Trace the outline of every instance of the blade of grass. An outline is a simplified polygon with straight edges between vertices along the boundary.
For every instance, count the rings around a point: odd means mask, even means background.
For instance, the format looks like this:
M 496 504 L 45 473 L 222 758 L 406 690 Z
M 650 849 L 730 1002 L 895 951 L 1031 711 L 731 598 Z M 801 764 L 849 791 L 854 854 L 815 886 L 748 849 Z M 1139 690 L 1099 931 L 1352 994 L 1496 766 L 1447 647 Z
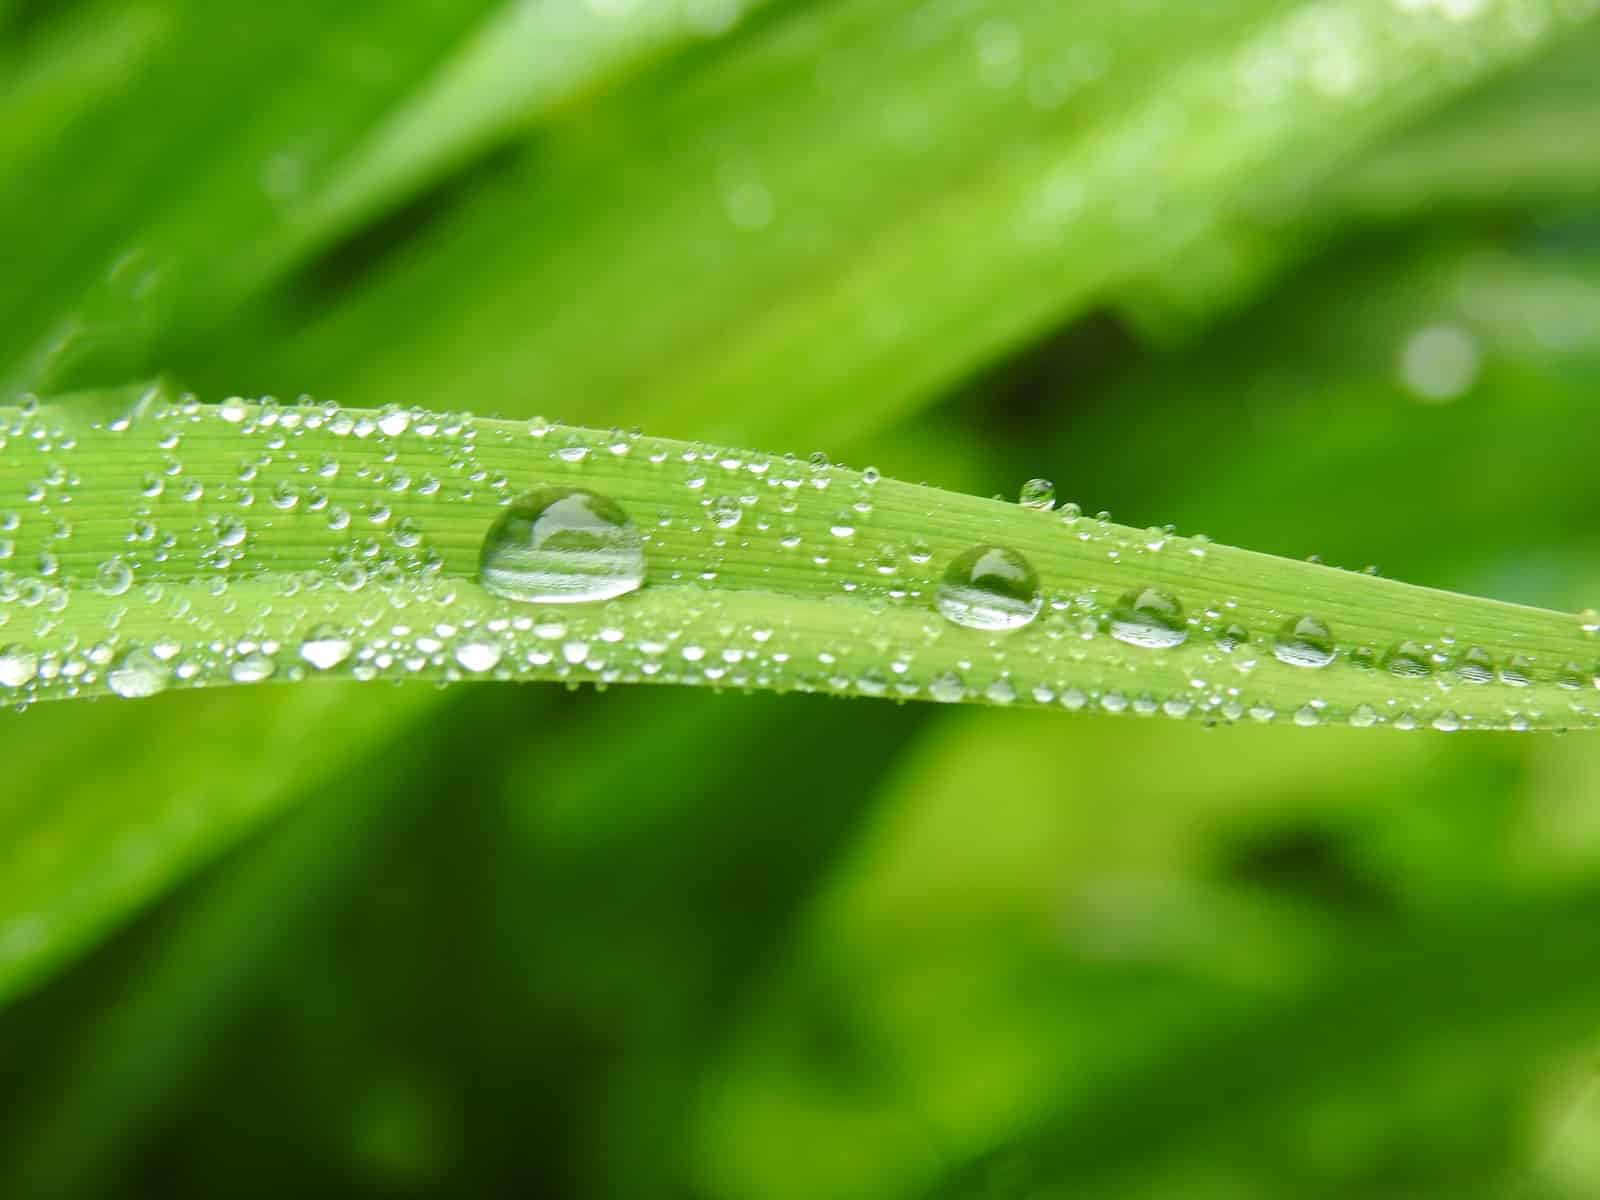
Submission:
M 1357 151 L 1498 68 L 1529 57 L 1572 30 L 1572 16 L 1488 5 L 1470 22 L 1372 0 L 1319 5 L 1170 6 L 1158 21 L 1128 21 L 1117 7 L 1011 3 L 983 18 L 906 12 L 900 4 L 824 5 L 778 14 L 686 78 L 653 78 L 598 108 L 552 126 L 537 148 L 335 306 L 315 284 L 284 296 L 280 323 L 239 329 L 244 374 L 221 379 L 210 338 L 173 359 L 206 387 L 303 385 L 375 402 L 416 388 L 448 405 L 503 391 L 507 379 L 534 394 L 587 396 L 600 421 L 760 441 L 791 442 L 814 406 L 832 412 L 837 445 L 884 427 L 966 373 L 1208 238 L 1226 207 L 1254 194 L 1307 193 Z M 351 344 L 386 348 L 372 357 L 351 357 Z M 1065 71 L 1061 95 L 1046 86 Z
M 303 768 L 287 774 L 280 791 L 315 796 L 320 802 L 291 813 L 219 876 L 204 881 L 129 971 L 114 979 L 118 1002 L 102 1006 L 61 1052 L 50 1074 L 30 1080 L 28 1103 L 9 1140 L 0 1177 L 8 1194 L 41 1198 L 89 1195 L 100 1189 L 127 1148 L 157 1122 L 185 1078 L 211 1055 L 273 958 L 282 954 L 369 858 L 420 799 L 417 783 L 442 742 L 417 736 L 427 699 L 414 703 L 379 707 L 385 720 L 360 731 L 333 717 L 318 736 L 338 736 L 341 756 L 321 779 Z M 57 794 L 53 805 L 83 811 L 87 797 Z M 293 803 L 287 794 L 276 806 L 253 814 L 263 824 Z M 207 810 L 196 822 L 203 826 L 215 820 L 216 810 Z
M 1378 941 L 1303 994 L 1263 1011 L 1250 1012 L 1195 1047 L 1064 1107 L 1044 1130 L 959 1171 L 928 1195 L 969 1196 L 982 1186 L 1001 1198 L 1082 1190 L 1098 1195 L 1179 1195 L 1196 1177 L 1227 1180 L 1227 1194 L 1363 1194 L 1396 1165 L 1386 1153 L 1437 1154 L 1432 1173 L 1455 1159 L 1478 1195 L 1506 1195 L 1523 1149 L 1514 1141 L 1487 1144 L 1462 1132 L 1484 1116 L 1482 1104 L 1534 1075 L 1554 1052 L 1569 1051 L 1590 1037 L 1600 981 L 1595 965 L 1600 899 L 1590 890 L 1561 900 L 1484 912 L 1470 911 Z
M 333 776 L 354 753 L 389 731 L 410 727 L 437 696 L 417 689 L 369 694 L 361 704 L 349 704 L 348 688 L 334 687 L 166 697 L 141 711 L 102 706 L 3 715 L 7 778 L 0 796 L 0 1001 L 25 989 L 205 861 Z
M 79 403 L 0 411 L 0 496 L 11 560 L 0 609 L 15 700 L 302 678 L 316 672 L 302 648 L 328 626 L 348 645 L 330 674 L 395 679 L 500 678 L 663 682 L 1046 705 L 1197 717 L 1467 728 L 1574 728 L 1594 724 L 1598 621 L 1441 592 L 1170 535 L 919 487 L 826 464 L 627 435 L 398 409 L 368 412 L 327 405 L 207 405 L 149 390 L 119 419 L 92 419 Z M 602 604 L 530 605 L 491 594 L 476 579 L 481 544 L 505 502 L 532 489 L 580 486 L 618 502 L 647 539 L 648 586 Z M 1009 636 L 942 620 L 934 604 L 941 571 L 976 545 L 1005 545 L 1037 570 L 1047 613 Z

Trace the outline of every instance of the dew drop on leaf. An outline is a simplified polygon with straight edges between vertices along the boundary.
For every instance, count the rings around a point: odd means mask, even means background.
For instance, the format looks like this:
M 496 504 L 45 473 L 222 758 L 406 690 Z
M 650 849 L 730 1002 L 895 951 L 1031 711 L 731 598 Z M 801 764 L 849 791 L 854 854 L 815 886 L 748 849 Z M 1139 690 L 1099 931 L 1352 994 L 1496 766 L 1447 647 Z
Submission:
M 130 699 L 150 697 L 163 691 L 170 680 L 170 667 L 145 648 L 135 648 L 126 652 L 113 664 L 106 677 L 110 690 L 119 696 Z
M 115 597 L 125 594 L 133 584 L 133 572 L 121 558 L 112 558 L 101 564 L 96 575 L 96 587 L 102 594 Z
M 1322 668 L 1328 666 L 1337 655 L 1337 646 L 1330 628 L 1316 616 L 1307 615 L 1287 621 L 1274 641 L 1273 656 L 1287 665 L 1308 668 Z
M 484 539 L 479 558 L 479 581 L 493 594 L 528 603 L 579 603 L 605 600 L 637 590 L 644 581 L 646 567 L 642 537 L 628 514 L 611 499 L 583 489 L 552 488 L 533 491 L 517 499 L 497 517 Z
M 1432 674 L 1432 668 L 1428 661 L 1426 650 L 1416 642 L 1404 641 L 1393 647 L 1384 657 L 1384 668 L 1392 675 L 1398 678 L 1416 679 L 1425 678 Z
M 1458 679 L 1467 684 L 1486 684 L 1492 682 L 1494 675 L 1494 665 L 1491 657 L 1482 647 L 1473 646 L 1466 651 L 1456 665 L 1455 672 Z
M 1250 636 L 1248 630 L 1243 626 L 1237 623 L 1231 623 L 1217 632 L 1216 639 L 1218 649 L 1230 654 L 1240 647 L 1248 644 Z
M 324 624 L 314 627 L 300 644 L 299 651 L 301 658 L 318 670 L 329 670 L 345 661 L 353 651 L 353 640 L 343 631 L 332 625 Z
M 1035 619 L 1042 605 L 1038 576 L 1029 562 L 1017 551 L 997 545 L 977 545 L 963 552 L 951 561 L 940 580 L 935 597 L 937 610 L 951 622 L 969 628 L 991 631 L 1007 631 L 1021 628 Z
M 454 655 L 456 662 L 464 669 L 470 672 L 480 673 L 491 670 L 499 664 L 503 652 L 497 643 L 477 638 L 469 638 L 461 641 L 455 646 Z
M 1054 483 L 1049 480 L 1035 477 L 1022 484 L 1018 503 L 1023 507 L 1047 512 L 1053 508 L 1055 499 Z
M 38 655 L 24 647 L 13 644 L 0 649 L 0 686 L 14 689 L 23 687 L 34 679 L 37 675 L 39 663 Z
M 1174 648 L 1187 640 L 1188 630 L 1181 604 L 1174 596 L 1155 588 L 1146 588 L 1140 591 L 1126 593 L 1112 611 L 1109 620 L 1109 631 L 1114 638 L 1127 644 L 1150 649 Z
M 230 675 L 234 682 L 242 684 L 259 683 L 271 678 L 276 673 L 276 661 L 267 655 L 258 652 L 248 654 L 236 660 L 231 666 Z

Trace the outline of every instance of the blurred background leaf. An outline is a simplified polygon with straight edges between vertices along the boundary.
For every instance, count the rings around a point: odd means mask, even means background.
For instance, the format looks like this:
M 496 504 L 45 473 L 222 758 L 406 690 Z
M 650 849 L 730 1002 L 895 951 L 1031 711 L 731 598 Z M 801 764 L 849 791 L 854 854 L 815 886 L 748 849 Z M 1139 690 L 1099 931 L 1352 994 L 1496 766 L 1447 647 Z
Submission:
M 302 687 L 7 714 L 0 726 L 0 960 L 59 935 L 0 1012 L 0 1195 L 1019 1195 L 1592 1195 L 1600 754 L 1583 739 L 1438 737 L 851 706 L 801 697 L 589 694 L 485 686 L 449 693 Z M 233 391 L 459 407 L 834 454 L 949 488 L 1006 493 L 1042 473 L 1091 510 L 1509 600 L 1578 609 L 1599 592 L 1592 399 L 1600 382 L 1600 72 L 1592 0 L 1130 0 L 1098 5 L 1032 0 L 623 0 L 244 6 L 165 0 L 0 1 L 0 379 L 9 391 L 123 383 L 164 369 L 211 401 Z

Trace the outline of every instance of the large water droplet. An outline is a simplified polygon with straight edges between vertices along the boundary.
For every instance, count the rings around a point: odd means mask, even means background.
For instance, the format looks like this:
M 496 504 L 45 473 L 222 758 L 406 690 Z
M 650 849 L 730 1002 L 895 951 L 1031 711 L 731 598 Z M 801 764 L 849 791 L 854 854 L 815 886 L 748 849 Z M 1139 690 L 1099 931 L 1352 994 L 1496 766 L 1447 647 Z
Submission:
M 1337 655 L 1337 647 L 1332 632 L 1326 624 L 1314 616 L 1306 615 L 1286 622 L 1275 639 L 1273 650 L 1274 657 L 1285 664 L 1307 668 L 1323 668 L 1330 664 Z
M 39 659 L 37 654 L 19 645 L 10 645 L 0 649 L 0 686 L 11 688 L 21 688 L 33 680 L 38 673 Z
M 353 651 L 353 642 L 349 635 L 332 625 L 322 624 L 311 629 L 298 649 L 301 657 L 317 670 L 329 670 L 345 661 Z
M 480 550 L 479 577 L 485 589 L 497 595 L 530 603 L 579 603 L 605 600 L 637 590 L 645 579 L 645 560 L 642 537 L 627 513 L 611 499 L 583 489 L 551 488 L 528 493 L 511 504 L 492 525 Z
M 170 668 L 150 651 L 142 648 L 135 648 L 125 653 L 112 667 L 106 676 L 107 684 L 114 693 L 125 698 L 143 698 L 155 695 L 165 689 L 170 679 Z
M 1490 683 L 1494 677 L 1494 662 L 1488 652 L 1479 646 L 1472 646 L 1462 656 L 1455 668 L 1457 677 L 1464 683 L 1478 685 Z
M 1419 643 L 1412 641 L 1404 641 L 1393 647 L 1384 658 L 1384 667 L 1392 675 L 1398 678 L 1420 679 L 1432 675 L 1432 669 L 1426 650 Z
M 1127 644 L 1154 649 L 1172 648 L 1183 643 L 1188 638 L 1188 629 L 1181 604 L 1172 595 L 1155 588 L 1146 588 L 1141 591 L 1127 593 L 1110 613 L 1109 628 L 1111 636 Z
M 952 560 L 942 576 L 936 592 L 936 606 L 941 614 L 953 623 L 970 628 L 992 631 L 1014 630 L 1030 623 L 1038 614 L 1042 605 L 1038 576 L 1030 564 L 1020 553 L 1002 546 L 980 544 L 965 551 Z
M 1055 500 L 1055 489 L 1052 481 L 1040 478 L 1033 478 L 1024 483 L 1020 491 L 1019 503 L 1022 507 L 1044 511 L 1048 511 L 1053 508 Z

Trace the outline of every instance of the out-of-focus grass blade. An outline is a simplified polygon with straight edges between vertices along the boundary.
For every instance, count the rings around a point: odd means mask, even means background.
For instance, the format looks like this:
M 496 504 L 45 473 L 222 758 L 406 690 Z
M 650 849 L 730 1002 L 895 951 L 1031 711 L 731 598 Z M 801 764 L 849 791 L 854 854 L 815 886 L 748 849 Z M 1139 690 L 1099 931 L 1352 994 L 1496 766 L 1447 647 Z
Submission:
M 549 127 L 539 144 L 438 228 L 405 247 L 340 304 L 329 303 L 346 278 L 286 294 L 281 326 L 244 325 L 236 336 L 251 365 L 230 381 L 217 377 L 213 347 L 197 347 L 181 361 L 208 388 L 325 392 L 356 401 L 419 391 L 452 405 L 515 391 L 558 413 L 567 395 L 598 396 L 595 420 L 790 444 L 816 405 L 832 414 L 836 446 L 883 426 L 937 389 L 1212 234 L 1219 215 L 1254 192 L 1311 185 L 1361 148 L 1493 71 L 1556 43 L 1575 26 L 1567 6 L 1486 4 L 1469 20 L 1380 0 L 1163 6 L 1158 20 L 1142 8 L 1013 2 L 977 13 L 879 0 L 777 12 L 690 73 L 664 72 Z M 352 357 L 350 346 L 390 346 L 381 358 Z
M 242 11 L 173 0 L 73 5 L 14 47 L 0 47 L 0 92 L 8 102 L 0 126 L 0 170 L 29 182 L 0 196 L 0 236 L 14 248 L 0 307 L 0 383 L 10 391 L 79 379 L 101 382 L 148 369 L 163 347 L 209 327 L 274 275 L 424 189 L 540 115 L 687 41 L 713 39 L 735 26 L 748 5 L 653 3 L 609 9 L 572 1 L 319 5 L 301 0 Z M 273 64 L 270 87 L 245 87 L 266 62 Z
M 1329 971 L 1377 939 L 1401 948 L 1408 931 L 1491 905 L 1514 907 L 1548 891 L 1555 869 L 1567 882 L 1591 883 L 1600 854 L 1568 789 L 1591 777 L 1600 756 L 1581 743 L 1391 740 L 1362 752 L 1336 735 L 1304 746 L 1269 731 L 1238 731 L 1224 753 L 1211 735 L 1122 722 L 1102 730 L 1052 727 L 1022 714 L 952 713 L 908 756 L 870 824 L 817 902 L 705 1088 L 697 1148 L 710 1193 L 723 1196 L 892 1195 L 914 1193 L 958 1162 L 1021 1139 L 1049 1106 L 1083 1105 L 1234 1028 L 1238 1019 L 1277 1010 L 1324 986 Z M 1264 1141 L 1295 1125 L 1297 1109 L 1286 1104 L 1277 1116 L 1256 1113 Z M 1210 1071 L 1194 1087 L 1231 1089 L 1251 1066 Z M 1133 1161 L 1140 1139 L 1133 1130 L 1105 1153 Z M 830 1156 L 807 1155 L 798 1147 L 826 1143 Z M 1571 1025 L 1552 1045 L 1575 1045 Z
M 1230 1032 L 1064 1107 L 1050 1129 L 997 1152 L 928 1194 L 948 1197 L 1042 1195 L 1191 1196 L 1197 1180 L 1239 1196 L 1367 1194 L 1410 1169 L 1422 1180 L 1451 1180 L 1454 1194 L 1487 1197 L 1512 1194 L 1528 1150 L 1504 1129 L 1512 1114 L 1493 1112 L 1509 1086 L 1524 1085 L 1552 1055 L 1591 1038 L 1600 977 L 1595 968 L 1600 899 L 1591 891 L 1561 902 L 1463 914 L 1438 926 L 1409 929 L 1365 953 L 1355 952 L 1330 980 L 1267 1013 L 1255 1013 Z M 1559 1186 L 1533 1194 L 1576 1197 L 1593 1188 L 1592 1178 L 1578 1191 Z
M 319 776 L 302 767 L 286 773 L 278 763 L 256 769 L 280 776 L 277 803 L 256 809 L 241 826 L 267 823 L 293 800 L 314 799 L 304 810 L 285 813 L 286 819 L 219 876 L 204 881 L 131 969 L 110 981 L 117 987 L 116 1002 L 101 1005 L 83 1024 L 52 1070 L 32 1079 L 23 1119 L 6 1133 L 11 1139 L 0 1170 L 0 1184 L 8 1194 L 44 1198 L 92 1195 L 120 1155 L 159 1119 L 185 1075 L 196 1072 L 231 1028 L 242 1002 L 273 959 L 282 956 L 385 838 L 380 832 L 401 822 L 416 805 L 415 784 L 445 742 L 417 736 L 430 697 L 413 694 L 353 723 L 326 711 L 295 713 L 286 719 L 336 741 L 340 753 Z M 83 820 L 97 798 L 80 789 L 62 789 L 55 801 Z M 185 864 L 223 849 L 215 835 L 179 860 Z M 191 820 L 201 827 L 219 817 L 215 808 L 196 809 Z M 173 848 L 152 840 L 147 854 L 157 860 Z M 159 716 L 182 721 L 184 705 L 171 705 Z M 143 808 L 135 795 L 125 797 L 135 821 Z M 450 727 L 430 718 L 426 727 L 434 734 Z M 136 717 L 127 723 L 133 733 L 142 722 Z
M 693 0 L 614 5 L 577 0 L 535 0 L 527 3 L 505 3 L 485 14 L 481 26 L 371 133 L 322 187 L 293 208 L 288 229 L 261 252 L 253 250 L 239 276 L 253 283 L 264 282 L 426 187 L 543 119 L 679 45 L 723 35 L 769 0 Z
M 1315 554 L 1353 568 L 1372 561 L 1395 573 L 1447 587 L 1486 588 L 1528 603 L 1562 604 L 1591 593 L 1600 570 L 1600 533 L 1592 518 L 1592 455 L 1572 431 L 1586 426 L 1600 375 L 1600 266 L 1579 225 L 1569 230 L 1509 237 L 1442 233 L 1422 243 L 1385 238 L 1345 250 L 1301 274 L 1292 293 L 1247 310 L 1200 345 L 1123 366 L 1100 379 L 1096 405 L 1082 407 L 1048 452 L 1026 446 L 1027 460 L 1059 477 L 1076 479 L 1080 500 L 1128 519 L 1193 520 L 1201 511 L 1218 539 L 1256 541 L 1280 554 Z M 1338 495 L 1335 508 L 1309 503 L 1290 521 L 1263 497 L 1305 498 Z M 1116 456 L 1120 445 L 1138 446 L 1137 470 Z
M 1406 131 L 1362 160 L 1336 185 L 1337 199 L 1332 207 L 1336 216 L 1388 220 L 1415 219 L 1461 209 L 1503 210 L 1540 205 L 1573 205 L 1600 196 L 1600 148 L 1589 134 L 1600 100 L 1600 38 L 1592 28 L 1493 88 L 1483 89 L 1438 116 Z
M 352 705 L 346 688 L 279 689 L 270 695 L 197 693 L 163 699 L 137 712 L 122 706 L 88 705 L 0 715 L 0 738 L 5 746 L 5 787 L 0 793 L 0 998 L 12 995 L 274 813 L 330 780 L 358 753 L 412 721 L 437 697 L 431 691 L 375 689 Z

